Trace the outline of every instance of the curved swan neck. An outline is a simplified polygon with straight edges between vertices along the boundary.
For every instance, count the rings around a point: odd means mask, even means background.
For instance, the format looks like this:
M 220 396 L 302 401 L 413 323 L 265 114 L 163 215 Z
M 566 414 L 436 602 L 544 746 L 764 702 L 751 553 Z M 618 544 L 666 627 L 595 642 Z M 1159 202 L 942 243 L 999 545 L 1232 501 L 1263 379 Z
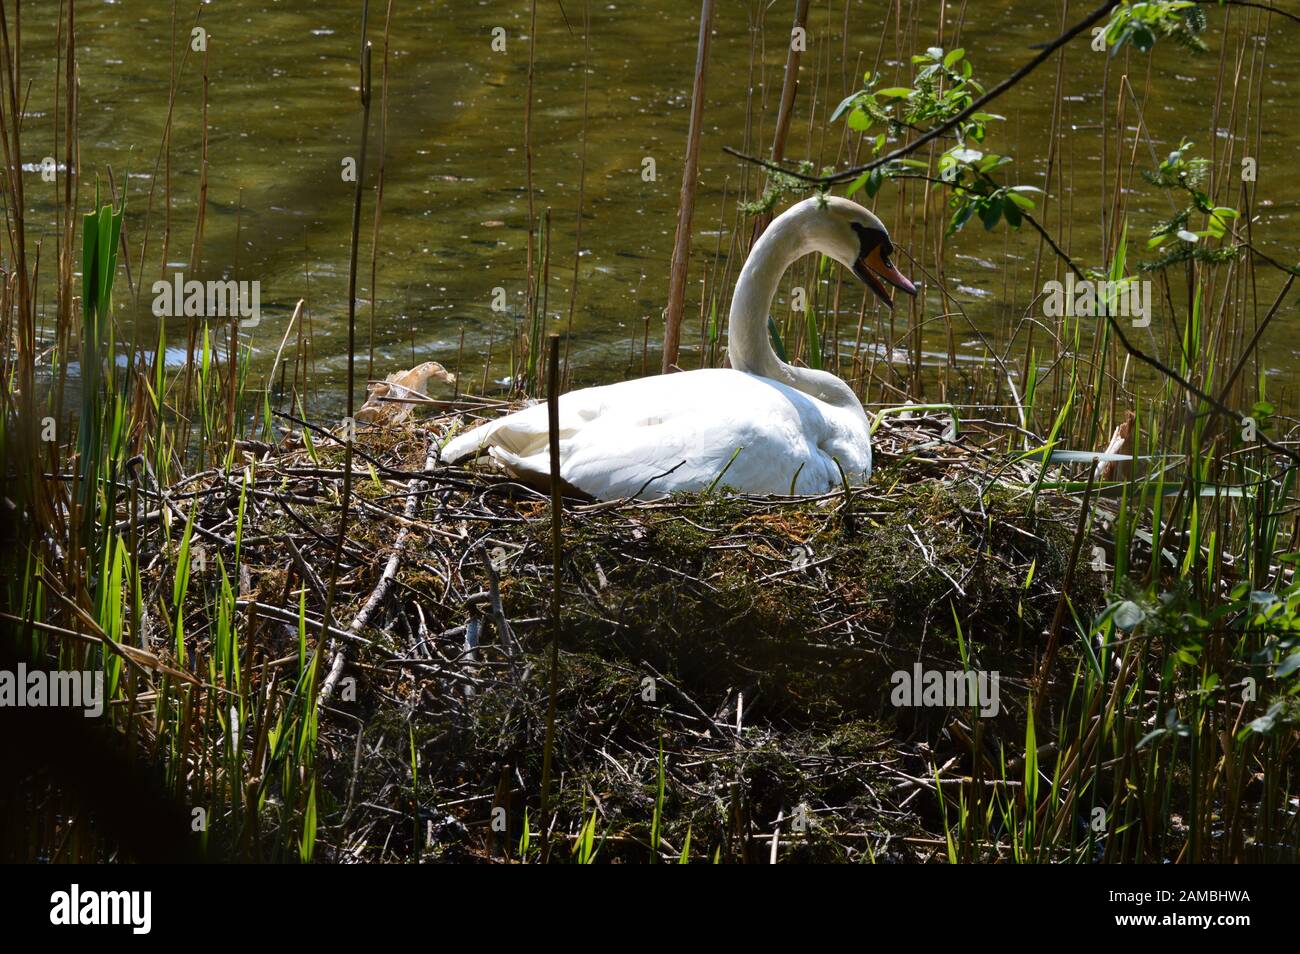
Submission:
M 789 218 L 783 215 L 770 224 L 753 247 L 739 275 L 730 310 L 728 328 L 728 352 L 733 369 L 781 380 L 781 369 L 786 366 L 776 355 L 771 345 L 768 328 L 768 316 L 781 279 L 787 269 L 808 251 L 802 232 Z
M 853 410 L 865 417 L 865 411 L 850 387 L 836 376 L 827 372 L 795 367 L 781 361 L 772 347 L 768 327 L 768 317 L 781 279 L 790 266 L 801 257 L 818 249 L 803 219 L 801 207 L 797 206 L 772 222 L 753 247 L 740 273 L 732 301 L 728 323 L 728 353 L 733 369 L 778 381 L 833 405 Z

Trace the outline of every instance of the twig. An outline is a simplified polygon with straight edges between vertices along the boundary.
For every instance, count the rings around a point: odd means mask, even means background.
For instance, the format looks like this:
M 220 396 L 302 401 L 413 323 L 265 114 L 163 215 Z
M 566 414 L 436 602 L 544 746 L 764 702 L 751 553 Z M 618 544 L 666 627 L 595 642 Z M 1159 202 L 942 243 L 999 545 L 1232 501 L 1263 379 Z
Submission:
M 908 155 L 941 136 L 1022 81 L 1061 47 L 1105 17 L 1120 1 L 1108 0 L 1082 20 L 1047 44 L 1036 56 L 986 93 L 949 119 L 932 128 L 911 142 L 865 164 L 826 175 L 813 175 L 782 167 L 756 157 L 745 155 L 729 147 L 724 147 L 724 151 L 745 161 L 756 163 L 766 168 L 805 182 L 826 185 L 848 180 Z
M 552 571 L 551 612 L 551 631 L 548 679 L 548 698 L 541 787 L 541 857 L 544 863 L 549 855 L 549 828 L 550 792 L 555 732 L 558 685 L 558 650 L 561 602 L 560 597 L 562 545 L 562 492 L 559 447 L 559 335 L 551 334 L 548 340 L 547 398 L 548 412 L 551 500 Z
M 679 199 L 678 215 L 670 268 L 670 282 L 666 307 L 662 365 L 663 374 L 670 372 L 677 364 L 686 285 L 697 179 L 702 122 L 705 103 L 705 79 L 712 24 L 713 0 L 702 0 L 700 24 L 686 153 Z

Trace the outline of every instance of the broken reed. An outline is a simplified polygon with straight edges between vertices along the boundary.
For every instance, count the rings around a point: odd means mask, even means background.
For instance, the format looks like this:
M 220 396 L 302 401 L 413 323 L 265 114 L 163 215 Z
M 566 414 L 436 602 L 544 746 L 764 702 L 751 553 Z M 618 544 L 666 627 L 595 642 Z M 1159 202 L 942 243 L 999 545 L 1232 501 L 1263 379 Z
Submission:
M 551 825 L 550 800 L 558 686 L 559 650 L 561 630 L 562 542 L 563 499 L 560 459 L 560 419 L 559 404 L 560 384 L 559 335 L 551 334 L 548 338 L 547 396 L 548 416 L 548 451 L 551 487 L 550 504 L 552 574 L 547 694 L 547 709 L 541 780 L 540 842 L 542 860 L 549 860 L 549 836 Z

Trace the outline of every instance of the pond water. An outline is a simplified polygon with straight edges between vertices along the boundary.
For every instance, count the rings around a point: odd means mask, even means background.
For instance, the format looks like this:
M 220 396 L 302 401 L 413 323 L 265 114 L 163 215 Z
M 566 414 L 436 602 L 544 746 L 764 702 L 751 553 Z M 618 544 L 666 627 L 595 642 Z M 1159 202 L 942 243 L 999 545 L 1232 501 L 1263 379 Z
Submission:
M 307 298 L 319 386 L 326 401 L 338 401 L 345 366 L 347 266 L 353 187 L 341 174 L 343 160 L 357 155 L 361 117 L 358 95 L 359 4 L 294 0 L 180 4 L 175 25 L 168 4 L 108 1 L 78 4 L 83 208 L 111 166 L 118 190 L 126 182 L 132 281 L 145 287 L 137 303 L 118 275 L 118 318 L 154 342 L 149 284 L 190 266 L 203 132 L 202 54 L 180 58 L 197 8 L 208 35 L 208 211 L 197 277 L 260 281 L 262 323 L 249 332 L 260 368 L 270 364 L 296 300 Z M 375 284 L 370 282 L 371 195 L 363 209 L 358 316 L 358 380 L 363 382 L 373 301 L 376 377 L 430 357 L 455 367 L 476 382 L 494 340 L 493 381 L 508 375 L 503 346 L 523 311 L 529 209 L 523 144 L 530 27 L 528 3 L 393 1 L 387 56 L 388 100 L 385 132 L 379 93 L 385 58 L 385 3 L 370 5 L 375 89 L 367 176 L 378 170 L 382 135 L 384 192 Z M 698 3 L 590 3 L 589 49 L 583 45 L 584 0 L 537 4 L 532 131 L 535 216 L 551 209 L 552 254 L 548 309 L 552 325 L 567 325 L 575 250 L 579 260 L 570 361 L 575 386 L 640 372 L 640 340 L 649 318 L 650 368 L 657 364 L 696 49 Z M 1124 149 L 1141 169 L 1187 137 L 1206 155 L 1252 155 L 1258 162 L 1253 233 L 1262 250 L 1289 263 L 1296 258 L 1300 180 L 1293 168 L 1300 137 L 1290 106 L 1299 87 L 1300 26 L 1274 17 L 1265 34 L 1255 12 L 1210 10 L 1209 53 L 1198 57 L 1164 40 L 1149 58 L 1132 52 L 1111 60 L 1081 39 L 1069 45 L 1062 78 L 1064 185 L 1053 178 L 1048 223 L 1081 263 L 1101 264 L 1105 212 L 1115 175 L 1114 112 L 1125 62 L 1142 111 L 1128 107 L 1126 125 L 1150 133 Z M 983 0 L 947 5 L 941 41 L 938 2 L 905 4 L 814 2 L 787 156 L 830 163 L 846 155 L 844 124 L 828 124 L 830 111 L 878 63 L 888 86 L 908 80 L 910 55 L 932 44 L 961 45 L 988 86 L 1012 71 L 1059 31 L 1062 10 L 1041 0 Z M 732 240 L 737 189 L 756 176 L 721 147 L 763 150 L 770 145 L 793 5 L 725 1 L 715 11 L 683 365 L 698 362 L 700 277 Z M 977 220 L 947 244 L 942 275 L 975 324 L 996 341 L 1031 301 L 1036 236 L 981 229 Z M 1005 178 L 1042 187 L 1057 75 L 1052 61 L 990 108 L 1007 117 L 991 131 L 988 147 L 1016 157 Z M 24 81 L 31 81 L 24 160 L 37 163 L 53 144 L 53 14 L 48 4 L 23 7 Z M 1290 305 L 1266 340 L 1265 365 L 1284 384 L 1292 381 L 1300 337 Z M 1136 180 L 1128 200 L 1131 231 L 1139 236 L 1170 210 L 1168 197 Z M 33 233 L 52 243 L 53 188 L 30 187 Z M 175 30 L 179 79 L 169 160 L 161 157 Z M 927 246 L 918 225 L 894 237 L 933 270 L 937 204 Z M 944 362 L 949 347 L 941 323 L 926 324 L 922 352 Z M 967 327 L 957 327 L 958 357 L 981 361 L 985 351 Z M 888 225 L 900 214 L 895 186 L 886 186 L 875 206 Z M 1257 294 L 1266 308 L 1281 281 L 1263 272 Z M 173 363 L 184 359 L 181 324 L 168 331 Z M 1216 198 L 1239 206 L 1240 185 L 1222 182 Z M 856 316 L 860 290 L 846 285 L 841 307 Z M 507 289 L 507 313 L 491 310 L 494 287 Z M 868 341 L 885 314 L 873 304 L 867 310 Z M 164 191 L 171 193 L 170 230 L 164 251 Z M 1112 130 L 1109 161 L 1103 162 L 1102 123 Z M 152 190 L 152 213 L 144 261 L 139 259 Z M 1238 90 L 1230 83 L 1237 55 L 1245 57 Z M 755 96 L 754 127 L 746 134 L 747 97 Z M 1158 315 L 1143 337 L 1169 334 Z M 589 84 L 584 160 L 584 63 Z M 656 179 L 642 177 L 646 156 L 655 159 Z M 492 48 L 496 27 L 504 29 L 504 52 Z M 576 235 L 580 181 L 585 217 Z M 893 342 L 908 325 L 899 312 Z M 1070 23 L 1090 5 L 1074 3 Z

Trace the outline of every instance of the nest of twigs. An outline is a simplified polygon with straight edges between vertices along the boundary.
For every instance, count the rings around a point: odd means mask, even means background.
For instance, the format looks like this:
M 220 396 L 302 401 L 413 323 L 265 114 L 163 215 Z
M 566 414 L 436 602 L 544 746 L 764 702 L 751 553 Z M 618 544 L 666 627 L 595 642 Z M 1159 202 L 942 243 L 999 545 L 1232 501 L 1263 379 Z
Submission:
M 1079 500 L 1031 492 L 1036 465 L 1010 465 L 1005 450 L 989 450 L 1003 432 L 968 423 L 957 437 L 945 415 L 887 419 L 876 436 L 877 473 L 870 486 L 816 498 L 747 497 L 722 493 L 652 502 L 565 502 L 562 576 L 552 574 L 549 498 L 498 474 L 439 465 L 438 440 L 467 411 L 485 414 L 483 405 L 457 404 L 419 422 L 361 428 L 357 435 L 346 527 L 340 542 L 344 447 L 323 428 L 296 429 L 280 446 L 242 445 L 249 474 L 238 585 L 243 651 L 271 661 L 292 657 L 298 644 L 299 594 L 305 589 L 308 639 L 316 644 L 331 587 L 334 595 L 323 658 L 318 859 L 500 859 L 517 856 L 527 808 L 534 843 L 547 716 L 549 605 L 557 583 L 561 604 L 551 837 L 554 851 L 567 851 L 594 815 L 595 841 L 605 859 L 677 858 L 689 834 L 692 857 L 923 860 L 944 855 L 939 788 L 983 771 L 971 763 L 970 711 L 894 707 L 890 674 L 917 664 L 948 670 L 974 664 L 1001 673 L 1001 714 L 980 728 L 1022 747 L 1026 707 L 1072 549 Z M 184 495 L 197 495 L 194 546 L 233 555 L 233 529 L 243 478 L 237 468 L 194 477 L 171 492 L 178 512 Z

